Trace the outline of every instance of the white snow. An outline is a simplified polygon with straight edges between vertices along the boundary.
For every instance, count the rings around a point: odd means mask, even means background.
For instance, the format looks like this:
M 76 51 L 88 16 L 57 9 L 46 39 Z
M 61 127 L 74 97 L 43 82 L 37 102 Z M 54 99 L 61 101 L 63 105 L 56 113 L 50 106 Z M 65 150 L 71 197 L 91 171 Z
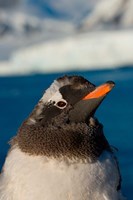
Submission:
M 0 63 L 0 75 L 25 74 L 33 73 L 37 72 L 42 73 L 59 72 L 61 71 L 98 69 L 109 68 L 127 65 L 133 65 L 133 30 L 129 30 L 125 31 L 109 31 L 93 32 L 82 34 L 75 34 L 70 37 L 62 39 L 46 41 L 36 45 L 25 48 L 22 50 L 17 50 L 12 56 L 9 62 L 4 62 Z
M 25 0 L 22 5 L 20 5 L 18 11 L 17 8 L 11 9 L 7 12 L 3 9 L 0 10 L 0 75 L 11 75 L 37 73 L 35 72 L 41 73 L 60 72 L 74 70 L 113 68 L 126 65 L 133 65 L 133 58 L 132 54 L 133 50 L 133 29 L 125 29 L 133 27 L 133 0 L 90 0 L 88 1 L 84 0 L 83 7 L 81 8 L 81 2 L 74 0 L 66 2 L 61 4 L 60 0 L 56 2 L 52 0 L 48 3 L 48 7 L 53 8 L 60 13 L 60 11 L 66 9 L 66 14 L 70 20 L 67 21 L 44 18 L 40 17 L 30 10 L 29 11 Z M 75 14 L 76 27 L 74 21 L 70 21 L 72 9 Z M 90 7 L 92 9 L 86 19 L 85 17 L 85 10 L 89 11 Z M 82 16 L 80 21 L 77 12 L 79 12 L 79 7 Z M 118 29 L 113 31 L 114 27 Z M 117 21 L 117 26 L 114 25 Z M 85 34 L 84 30 L 88 31 Z M 27 8 L 26 11 L 23 7 Z M 101 26 L 101 32 L 99 29 Z M 73 9 L 75 5 L 75 9 Z
M 101 28 L 102 29 L 106 27 L 107 28 L 109 28 L 109 26 L 114 26 L 120 28 L 126 28 L 133 27 L 133 0 L 100 0 L 95 6 L 91 13 L 83 20 L 82 27 L 81 25 L 82 30 L 86 30 L 89 29 L 89 30 L 93 29 L 97 29 Z

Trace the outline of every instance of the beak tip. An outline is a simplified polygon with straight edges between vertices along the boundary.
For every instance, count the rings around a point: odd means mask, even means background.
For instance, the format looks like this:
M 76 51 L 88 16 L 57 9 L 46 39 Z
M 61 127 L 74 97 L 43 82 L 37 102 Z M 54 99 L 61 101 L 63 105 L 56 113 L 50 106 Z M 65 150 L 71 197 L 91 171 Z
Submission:
M 109 85 L 112 89 L 115 85 L 116 84 L 112 81 L 108 81 L 105 83 L 109 84 Z

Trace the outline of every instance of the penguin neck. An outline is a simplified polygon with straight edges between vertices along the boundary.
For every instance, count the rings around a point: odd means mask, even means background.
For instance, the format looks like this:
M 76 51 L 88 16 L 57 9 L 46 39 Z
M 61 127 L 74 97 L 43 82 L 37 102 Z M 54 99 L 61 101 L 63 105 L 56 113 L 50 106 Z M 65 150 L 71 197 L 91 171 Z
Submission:
M 30 125 L 23 123 L 19 130 L 17 135 L 11 142 L 12 146 L 16 145 L 19 147 L 21 151 L 26 153 L 30 155 L 39 155 L 48 157 L 61 158 L 63 157 L 75 160 L 79 159 L 84 160 L 95 162 L 96 160 L 101 154 L 104 150 L 109 150 L 110 152 L 110 148 L 108 143 L 103 133 L 103 126 L 99 123 L 98 122 L 95 126 L 93 125 L 88 125 L 85 123 L 67 123 L 69 124 L 63 123 L 58 124 L 52 124 L 52 123 L 46 126 L 43 125 L 38 123 L 39 124 Z

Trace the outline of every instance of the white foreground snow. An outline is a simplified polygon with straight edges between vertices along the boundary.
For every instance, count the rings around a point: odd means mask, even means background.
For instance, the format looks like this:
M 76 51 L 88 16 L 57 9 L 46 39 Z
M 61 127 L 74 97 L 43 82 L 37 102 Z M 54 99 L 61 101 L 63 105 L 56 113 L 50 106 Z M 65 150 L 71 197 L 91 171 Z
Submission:
M 84 34 L 76 34 L 70 37 L 58 40 L 52 40 L 32 46 L 26 48 L 18 51 L 13 54 L 9 62 L 0 62 L 0 75 L 26 74 L 38 72 L 43 73 L 55 72 L 73 70 L 81 70 L 86 69 L 84 70 L 94 69 L 109 68 L 127 65 L 133 65 L 133 30 L 126 31 L 92 32 Z

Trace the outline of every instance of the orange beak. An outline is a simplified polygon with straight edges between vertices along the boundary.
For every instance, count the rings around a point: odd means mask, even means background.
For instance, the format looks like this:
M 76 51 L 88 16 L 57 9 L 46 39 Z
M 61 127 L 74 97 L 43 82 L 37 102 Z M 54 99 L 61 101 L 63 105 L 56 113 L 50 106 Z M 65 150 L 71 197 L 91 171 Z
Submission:
M 75 104 L 73 109 L 70 112 L 70 113 L 69 117 L 70 121 L 77 122 L 84 122 L 89 118 L 87 117 L 93 116 L 96 110 L 99 106 L 105 97 L 113 88 L 115 84 L 114 82 L 110 81 L 109 81 L 96 88 L 91 92 L 89 93 L 85 96 L 79 101 Z
M 93 99 L 103 97 L 112 90 L 115 84 L 113 83 L 115 82 L 109 81 L 104 84 L 98 87 L 96 87 L 96 89 L 90 93 L 86 95 L 83 99 L 84 100 Z

